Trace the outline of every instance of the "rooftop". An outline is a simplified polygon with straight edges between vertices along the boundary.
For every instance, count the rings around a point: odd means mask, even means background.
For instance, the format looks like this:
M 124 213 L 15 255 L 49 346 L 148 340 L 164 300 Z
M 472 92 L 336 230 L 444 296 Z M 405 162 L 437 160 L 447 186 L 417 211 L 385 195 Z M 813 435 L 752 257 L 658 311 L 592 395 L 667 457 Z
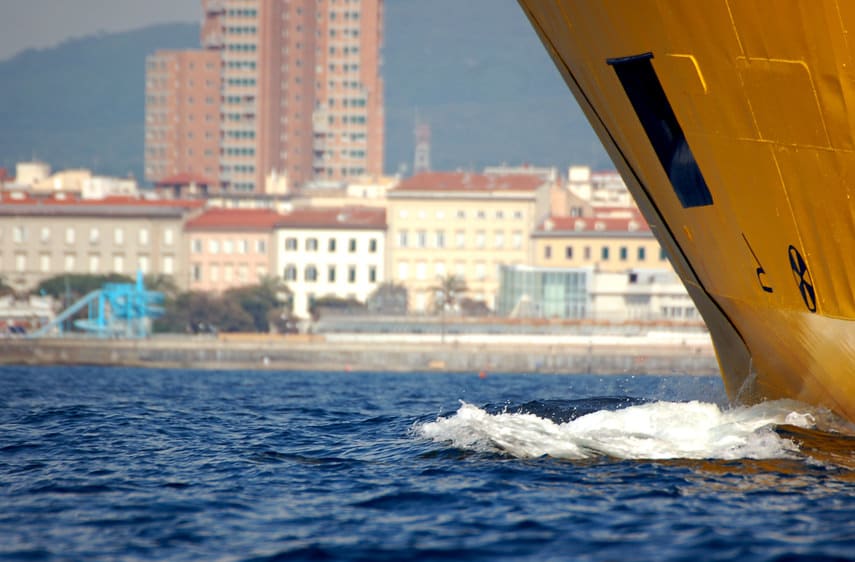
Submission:
M 187 222 L 184 230 L 272 230 L 284 216 L 270 209 L 224 209 L 219 208 L 208 210 Z
M 465 172 L 424 172 L 403 180 L 389 193 L 400 192 L 420 191 L 437 192 L 493 192 L 510 191 L 532 192 L 544 184 L 544 180 L 536 176 L 529 174 L 495 175 L 477 174 Z
M 312 208 L 296 209 L 281 216 L 281 221 L 276 225 L 280 228 L 321 228 L 344 229 L 386 229 L 386 214 L 385 209 L 368 207 L 331 207 L 329 208 Z

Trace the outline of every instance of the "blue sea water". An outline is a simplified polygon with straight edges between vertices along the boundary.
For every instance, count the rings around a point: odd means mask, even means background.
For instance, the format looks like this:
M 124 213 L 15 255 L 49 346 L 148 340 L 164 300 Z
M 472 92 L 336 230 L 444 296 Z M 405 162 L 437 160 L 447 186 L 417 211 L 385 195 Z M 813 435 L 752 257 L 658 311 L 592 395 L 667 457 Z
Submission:
M 838 419 L 798 404 L 781 402 L 749 407 L 728 407 L 719 378 L 630 376 L 398 373 L 151 370 L 83 367 L 0 367 L 0 560 L 250 560 L 855 560 L 855 439 Z

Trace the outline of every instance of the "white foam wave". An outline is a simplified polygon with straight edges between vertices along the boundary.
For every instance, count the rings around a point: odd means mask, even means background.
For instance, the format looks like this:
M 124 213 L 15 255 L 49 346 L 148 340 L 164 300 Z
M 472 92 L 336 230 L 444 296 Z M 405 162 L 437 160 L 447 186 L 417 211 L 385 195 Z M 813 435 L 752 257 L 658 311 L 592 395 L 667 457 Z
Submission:
M 716 404 L 694 401 L 685 403 L 669 402 L 648 403 L 614 411 L 601 410 L 561 424 L 531 414 L 509 413 L 491 414 L 464 401 L 454 415 L 421 425 L 416 430 L 422 437 L 463 449 L 481 452 L 497 452 L 520 458 L 550 457 L 572 459 L 606 456 L 629 459 L 764 459 L 793 457 L 797 449 L 795 444 L 772 431 L 775 425 L 786 424 L 808 428 L 813 427 L 812 414 L 794 410 L 794 403 L 785 401 L 769 402 L 755 406 L 721 410 Z

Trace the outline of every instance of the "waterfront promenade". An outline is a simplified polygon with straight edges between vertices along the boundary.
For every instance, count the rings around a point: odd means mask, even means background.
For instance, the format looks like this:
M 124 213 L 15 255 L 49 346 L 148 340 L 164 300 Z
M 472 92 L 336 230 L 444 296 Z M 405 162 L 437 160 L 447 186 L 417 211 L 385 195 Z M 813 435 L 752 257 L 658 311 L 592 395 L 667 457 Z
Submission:
M 82 364 L 155 367 L 162 368 L 388 371 L 444 371 L 624 374 L 682 374 L 705 375 L 718 373 L 717 361 L 707 334 L 662 332 L 635 336 L 601 335 L 492 335 L 478 334 L 453 336 L 389 334 L 273 335 L 257 334 L 221 334 L 217 336 L 164 336 L 135 340 L 76 338 L 0 339 L 0 364 Z

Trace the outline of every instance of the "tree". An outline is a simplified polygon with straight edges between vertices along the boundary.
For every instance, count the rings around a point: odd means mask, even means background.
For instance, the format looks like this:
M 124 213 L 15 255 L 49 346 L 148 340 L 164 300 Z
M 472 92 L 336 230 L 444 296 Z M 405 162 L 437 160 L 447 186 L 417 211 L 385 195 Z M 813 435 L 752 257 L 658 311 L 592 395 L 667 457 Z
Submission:
M 197 291 L 193 291 L 180 294 L 167 305 L 164 315 L 155 321 L 155 331 L 160 332 L 185 333 L 235 332 L 253 331 L 254 326 L 253 317 L 243 309 L 236 300 Z
M 376 314 L 391 315 L 406 315 L 407 311 L 408 295 L 407 288 L 402 284 L 398 284 L 390 281 L 379 284 L 375 289 L 368 297 L 366 303 L 366 307 L 368 312 Z
M 438 283 L 430 288 L 434 293 L 434 307 L 441 317 L 441 340 L 444 344 L 446 331 L 445 320 L 446 310 L 455 309 L 461 296 L 469 290 L 464 279 L 451 274 L 438 278 Z
M 454 310 L 457 306 L 461 297 L 468 291 L 467 284 L 463 278 L 450 274 L 443 277 L 438 277 L 438 283 L 429 288 L 434 294 L 434 307 L 436 312 L 441 313 L 447 310 Z
M 32 292 L 36 294 L 46 294 L 60 300 L 64 299 L 68 295 L 72 300 L 69 304 L 91 292 L 102 288 L 105 283 L 134 283 L 133 279 L 125 275 L 112 273 L 105 275 L 77 274 L 60 274 L 41 281 Z
M 7 283 L 4 276 L 0 275 L 0 297 L 6 296 L 11 294 L 14 295 L 15 293 L 14 289 Z
M 281 297 L 289 295 L 290 291 L 275 278 L 267 277 L 259 285 L 248 286 L 231 289 L 225 292 L 224 299 L 234 301 L 252 318 L 255 331 L 260 332 L 270 332 L 269 311 L 282 307 Z

